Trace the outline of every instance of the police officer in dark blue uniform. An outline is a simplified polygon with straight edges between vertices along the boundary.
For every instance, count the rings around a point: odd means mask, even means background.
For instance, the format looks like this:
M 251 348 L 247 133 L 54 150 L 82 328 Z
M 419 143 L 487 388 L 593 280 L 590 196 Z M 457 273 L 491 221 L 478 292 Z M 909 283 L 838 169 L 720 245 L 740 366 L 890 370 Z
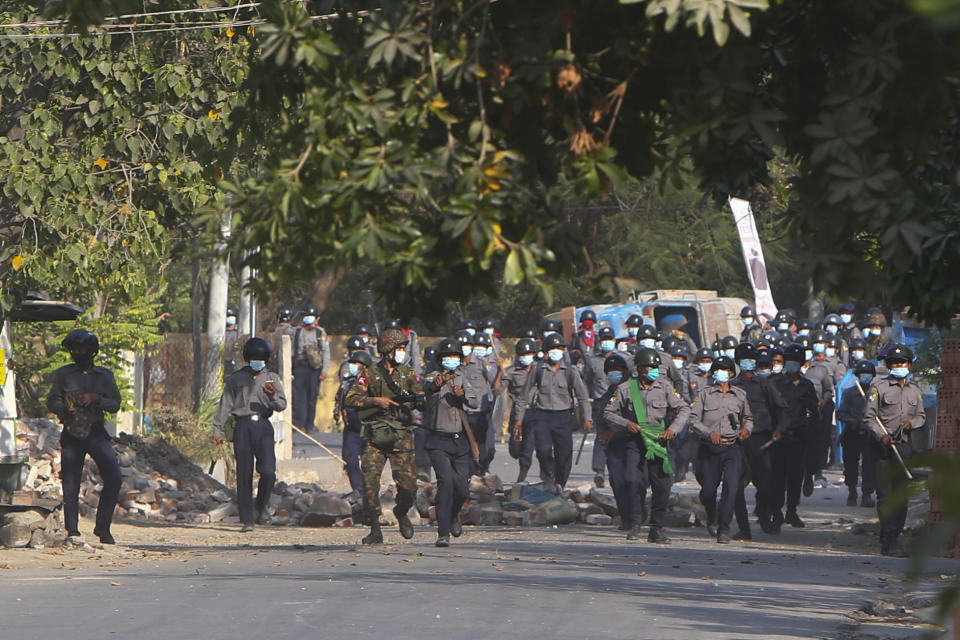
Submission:
M 359 497 L 363 490 L 363 478 L 360 465 L 360 457 L 363 447 L 362 427 L 355 409 L 345 407 L 342 401 L 364 369 L 372 366 L 373 362 L 361 337 L 354 334 L 346 340 L 347 360 L 340 366 L 339 386 L 335 399 L 335 421 L 343 424 L 342 454 L 345 461 L 345 469 L 352 489 Z
M 872 386 L 876 372 L 875 364 L 868 360 L 861 360 L 854 366 L 855 386 L 845 390 L 837 409 L 837 419 L 844 425 L 841 437 L 845 483 L 848 489 L 847 506 L 856 506 L 858 478 L 862 460 L 861 507 L 874 507 L 875 503 L 872 496 L 876 489 L 875 467 L 878 452 L 877 443 L 870 429 L 863 424 L 866 408 L 866 396 Z
M 86 330 L 77 329 L 70 332 L 62 342 L 62 347 L 70 352 L 73 363 L 57 369 L 47 400 L 47 407 L 57 415 L 63 427 L 61 435 L 61 472 L 64 522 L 68 537 L 79 537 L 79 493 L 85 457 L 89 454 L 96 464 L 103 482 L 98 504 L 94 534 L 105 544 L 115 544 L 110 528 L 121 485 L 121 472 L 116 455 L 104 425 L 104 412 L 115 413 L 120 410 L 121 398 L 111 370 L 94 365 L 94 359 L 99 350 L 99 341 L 96 335 Z

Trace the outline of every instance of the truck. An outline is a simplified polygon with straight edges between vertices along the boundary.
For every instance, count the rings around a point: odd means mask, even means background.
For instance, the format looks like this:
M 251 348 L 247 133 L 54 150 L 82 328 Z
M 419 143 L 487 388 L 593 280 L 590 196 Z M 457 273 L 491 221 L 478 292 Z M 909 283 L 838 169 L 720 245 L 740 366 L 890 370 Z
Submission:
M 579 325 L 582 313 L 590 308 L 597 316 L 597 328 L 608 326 L 612 328 L 618 338 L 628 336 L 626 321 L 633 314 L 640 315 L 644 322 L 660 330 L 680 329 L 688 334 L 699 347 L 708 346 L 716 339 L 731 335 L 739 338 L 743 326 L 740 317 L 741 309 L 751 303 L 744 299 L 733 297 L 721 297 L 715 290 L 700 290 L 665 289 L 642 292 L 631 292 L 623 303 L 593 304 L 577 307 L 567 307 L 546 316 L 562 323 L 564 337 L 570 342 Z

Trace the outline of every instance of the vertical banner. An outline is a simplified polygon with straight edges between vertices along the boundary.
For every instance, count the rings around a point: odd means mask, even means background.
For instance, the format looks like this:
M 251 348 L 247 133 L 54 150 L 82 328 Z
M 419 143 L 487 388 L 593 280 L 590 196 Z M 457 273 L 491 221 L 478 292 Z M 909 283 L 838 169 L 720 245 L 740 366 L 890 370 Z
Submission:
M 777 309 L 771 291 L 766 269 L 762 248 L 751 207 L 748 201 L 730 196 L 728 200 L 731 208 L 740 239 L 747 270 L 747 274 L 754 291 L 755 307 L 758 314 L 766 315 L 771 321 L 776 315 Z

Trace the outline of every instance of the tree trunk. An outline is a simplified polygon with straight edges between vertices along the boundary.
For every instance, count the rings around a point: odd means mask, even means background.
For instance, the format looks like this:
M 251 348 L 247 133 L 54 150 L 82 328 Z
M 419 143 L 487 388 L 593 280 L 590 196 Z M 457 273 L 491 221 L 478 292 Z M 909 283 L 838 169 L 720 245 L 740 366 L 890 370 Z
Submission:
M 195 259 L 193 264 L 192 277 L 191 303 L 192 309 L 192 337 L 193 359 L 193 403 L 195 412 L 199 410 L 202 399 L 203 379 L 203 348 L 202 344 L 203 300 L 203 289 L 201 277 L 201 259 Z M 198 252 L 198 243 L 194 240 L 194 250 Z
M 211 270 L 207 315 L 205 364 L 204 368 L 202 397 L 209 398 L 220 389 L 222 374 L 222 350 L 224 339 L 229 287 L 229 254 L 224 243 L 217 247 L 218 256 L 214 258 Z
M 333 290 L 349 269 L 349 265 L 343 265 L 329 268 L 319 274 L 311 283 L 308 297 L 321 311 L 325 309 L 327 300 Z
M 241 268 L 239 285 L 240 299 L 238 321 L 238 330 L 241 335 L 252 337 L 256 335 L 254 303 L 254 297 L 248 287 L 252 275 L 250 266 L 245 265 Z

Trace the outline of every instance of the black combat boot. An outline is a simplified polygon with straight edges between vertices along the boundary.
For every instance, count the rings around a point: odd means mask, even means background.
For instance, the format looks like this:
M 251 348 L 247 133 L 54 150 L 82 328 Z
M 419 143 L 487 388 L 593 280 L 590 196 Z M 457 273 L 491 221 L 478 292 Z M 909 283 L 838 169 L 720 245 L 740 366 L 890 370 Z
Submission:
M 404 539 L 411 539 L 414 535 L 414 526 L 410 520 L 406 509 L 403 509 L 398 505 L 393 508 L 393 513 L 397 518 L 400 531 L 401 534 Z
M 641 528 L 639 524 L 630 527 L 629 531 L 626 537 L 627 540 L 636 540 L 640 538 L 640 532 Z
M 664 544 L 669 544 L 670 540 L 664 533 L 660 527 L 651 527 L 649 531 L 647 540 L 649 543 Z
M 362 544 L 366 545 L 381 544 L 383 543 L 383 536 L 379 522 L 377 522 L 373 524 L 372 523 L 370 533 L 362 539 Z
M 856 488 L 851 486 L 848 490 L 847 506 L 857 506 L 858 501 Z

